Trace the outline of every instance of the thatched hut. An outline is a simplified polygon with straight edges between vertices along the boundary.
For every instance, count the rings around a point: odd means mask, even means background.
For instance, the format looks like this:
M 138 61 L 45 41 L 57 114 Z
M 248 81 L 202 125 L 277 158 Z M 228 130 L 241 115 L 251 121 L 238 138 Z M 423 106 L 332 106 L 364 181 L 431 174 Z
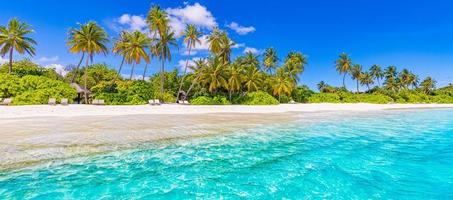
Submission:
M 91 93 L 87 88 L 86 92 L 85 89 L 76 83 L 71 83 L 70 86 L 75 89 L 76 89 L 77 93 L 77 103 L 80 104 L 82 97 L 84 97 L 85 94 L 89 96 Z

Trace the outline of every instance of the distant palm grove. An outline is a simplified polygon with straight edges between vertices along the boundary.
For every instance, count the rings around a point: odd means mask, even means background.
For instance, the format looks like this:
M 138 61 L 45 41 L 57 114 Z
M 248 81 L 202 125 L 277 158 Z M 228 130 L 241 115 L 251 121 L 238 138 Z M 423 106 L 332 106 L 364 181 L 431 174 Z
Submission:
M 71 102 L 89 103 L 94 99 L 103 99 L 108 104 L 114 105 L 131 104 L 146 104 L 149 99 L 159 99 L 163 102 L 174 103 L 187 100 L 192 104 L 198 105 L 235 104 L 262 105 L 284 103 L 319 103 L 323 102 L 338 103 L 453 103 L 453 85 L 436 89 L 436 82 L 432 77 L 421 78 L 407 69 L 398 70 L 395 66 L 382 67 L 376 64 L 367 69 L 353 61 L 346 53 L 342 53 L 332 65 L 338 72 L 343 83 L 341 87 L 334 87 L 322 81 L 318 84 L 318 92 L 314 92 L 306 86 L 298 84 L 300 77 L 308 63 L 307 57 L 300 52 L 294 51 L 289 53 L 283 58 L 278 58 L 276 49 L 268 48 L 260 55 L 249 52 L 242 56 L 232 58 L 231 53 L 234 43 L 223 30 L 214 27 L 207 40 L 209 46 L 210 56 L 190 62 L 191 51 L 201 44 L 200 38 L 203 33 L 194 25 L 188 24 L 185 29 L 182 41 L 178 41 L 169 25 L 169 19 L 166 12 L 158 6 L 153 6 L 149 11 L 146 19 L 149 33 L 123 31 L 112 39 L 100 25 L 93 21 L 78 25 L 68 32 L 67 46 L 69 51 L 79 58 L 78 62 L 68 67 L 69 72 L 63 76 L 53 69 L 45 68 L 27 59 L 14 61 L 14 53 L 34 56 L 37 43 L 32 37 L 33 31 L 31 26 L 15 18 L 10 20 L 6 26 L 0 26 L 0 55 L 9 59 L 0 67 L 0 98 L 13 98 L 14 105 L 37 104 L 46 104 L 49 98 L 68 98 Z M 187 59 L 183 70 L 166 71 L 165 66 L 172 58 L 171 48 L 177 47 L 179 42 L 187 47 Z M 113 54 L 121 57 L 121 61 L 117 66 L 95 63 L 95 57 L 99 55 Z M 147 76 L 150 65 L 152 58 L 159 62 L 159 73 Z M 139 79 L 134 79 L 135 67 L 142 63 L 145 64 Z M 125 65 L 131 66 L 131 73 L 126 77 L 122 76 L 122 70 Z M 344 81 L 348 78 L 352 78 L 356 84 L 348 87 Z M 113 43 L 113 47 L 109 49 L 109 43 Z M 360 91 L 360 87 L 367 90 Z

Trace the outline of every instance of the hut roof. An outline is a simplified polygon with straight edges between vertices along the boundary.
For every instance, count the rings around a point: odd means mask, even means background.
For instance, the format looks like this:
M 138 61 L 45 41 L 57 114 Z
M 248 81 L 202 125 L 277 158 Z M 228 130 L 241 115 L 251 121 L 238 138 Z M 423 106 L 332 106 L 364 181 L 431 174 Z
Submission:
M 77 93 L 85 93 L 85 89 L 76 83 L 71 83 L 70 86 L 77 90 Z M 88 90 L 86 91 L 88 95 L 89 94 L 92 93 Z

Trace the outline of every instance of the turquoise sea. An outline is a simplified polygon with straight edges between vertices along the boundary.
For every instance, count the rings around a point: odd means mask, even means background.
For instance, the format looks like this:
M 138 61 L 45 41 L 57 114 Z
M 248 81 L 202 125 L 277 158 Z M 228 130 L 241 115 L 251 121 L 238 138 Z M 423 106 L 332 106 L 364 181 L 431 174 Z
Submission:
M 112 152 L 68 159 L 61 161 L 51 161 L 24 168 L 0 171 L 0 199 L 260 199 L 453 199 L 453 110 L 435 110 L 377 111 L 376 112 L 339 114 L 335 113 L 313 114 L 295 114 L 301 116 L 301 120 L 290 121 L 244 129 L 219 135 L 169 140 L 140 144 L 136 148 L 119 150 Z

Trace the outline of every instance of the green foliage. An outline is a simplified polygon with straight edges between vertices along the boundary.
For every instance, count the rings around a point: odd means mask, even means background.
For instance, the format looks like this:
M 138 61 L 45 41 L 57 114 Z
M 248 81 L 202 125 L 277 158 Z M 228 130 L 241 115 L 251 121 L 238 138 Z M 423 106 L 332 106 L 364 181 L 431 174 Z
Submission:
M 291 95 L 292 99 L 296 102 L 303 103 L 307 103 L 309 99 L 314 93 L 313 91 L 308 88 L 308 86 L 302 85 L 304 86 L 299 86 L 294 90 L 293 91 Z
M 91 65 L 86 68 L 87 78 L 87 87 L 90 91 L 93 86 L 97 85 L 102 82 L 105 82 L 112 81 L 114 78 L 119 76 L 115 69 L 111 69 L 105 64 L 93 64 L 95 65 Z M 80 69 L 75 80 L 75 82 L 82 86 L 84 85 L 84 78 L 85 68 L 81 69 Z M 74 74 L 76 69 L 74 69 L 65 76 L 65 80 L 69 83 Z
M 63 98 L 68 98 L 70 101 L 76 97 L 76 90 L 70 87 L 69 84 L 56 80 L 41 76 L 37 76 L 27 75 L 21 78 L 14 75 L 0 74 L 0 97 L 2 98 L 11 97 L 15 98 L 13 102 L 16 105 L 43 104 L 47 103 L 49 98 L 56 98 L 58 102 Z
M 278 100 L 276 99 L 271 95 L 266 92 L 260 91 L 256 92 L 249 93 L 245 96 L 243 97 L 239 100 L 240 104 L 249 105 L 275 105 L 279 104 Z
M 155 93 L 153 88 L 149 82 L 138 80 L 133 81 L 117 81 L 113 86 L 111 82 L 101 82 L 92 88 L 93 95 L 95 99 L 104 99 L 107 105 L 135 105 L 146 104 L 149 99 L 155 98 Z
M 159 100 L 160 99 L 162 102 L 169 103 L 174 103 L 176 101 L 176 97 L 173 93 L 169 92 L 164 92 L 162 96 L 159 92 L 157 96 Z
M 212 98 L 207 96 L 200 96 L 190 101 L 191 104 L 194 105 L 229 105 L 230 103 L 227 99 L 226 97 L 220 96 L 216 96 Z
M 341 101 L 340 97 L 338 94 L 334 93 L 316 93 L 318 94 L 314 94 L 309 97 L 308 100 L 309 103 L 340 103 Z
M 13 68 L 12 75 L 17 75 L 15 76 L 22 77 L 27 75 L 44 76 L 53 79 L 60 79 L 60 76 L 56 73 L 54 69 L 46 68 L 42 67 L 38 64 L 34 63 L 27 59 L 23 59 L 25 60 L 18 61 L 13 63 Z M 4 63 L 0 68 L 0 73 L 8 73 L 8 71 L 9 63 Z
M 390 97 L 383 94 L 375 93 L 377 94 L 358 94 L 346 93 L 342 93 L 341 99 L 342 103 L 369 103 L 380 104 L 384 104 L 388 103 L 393 102 L 393 99 Z

